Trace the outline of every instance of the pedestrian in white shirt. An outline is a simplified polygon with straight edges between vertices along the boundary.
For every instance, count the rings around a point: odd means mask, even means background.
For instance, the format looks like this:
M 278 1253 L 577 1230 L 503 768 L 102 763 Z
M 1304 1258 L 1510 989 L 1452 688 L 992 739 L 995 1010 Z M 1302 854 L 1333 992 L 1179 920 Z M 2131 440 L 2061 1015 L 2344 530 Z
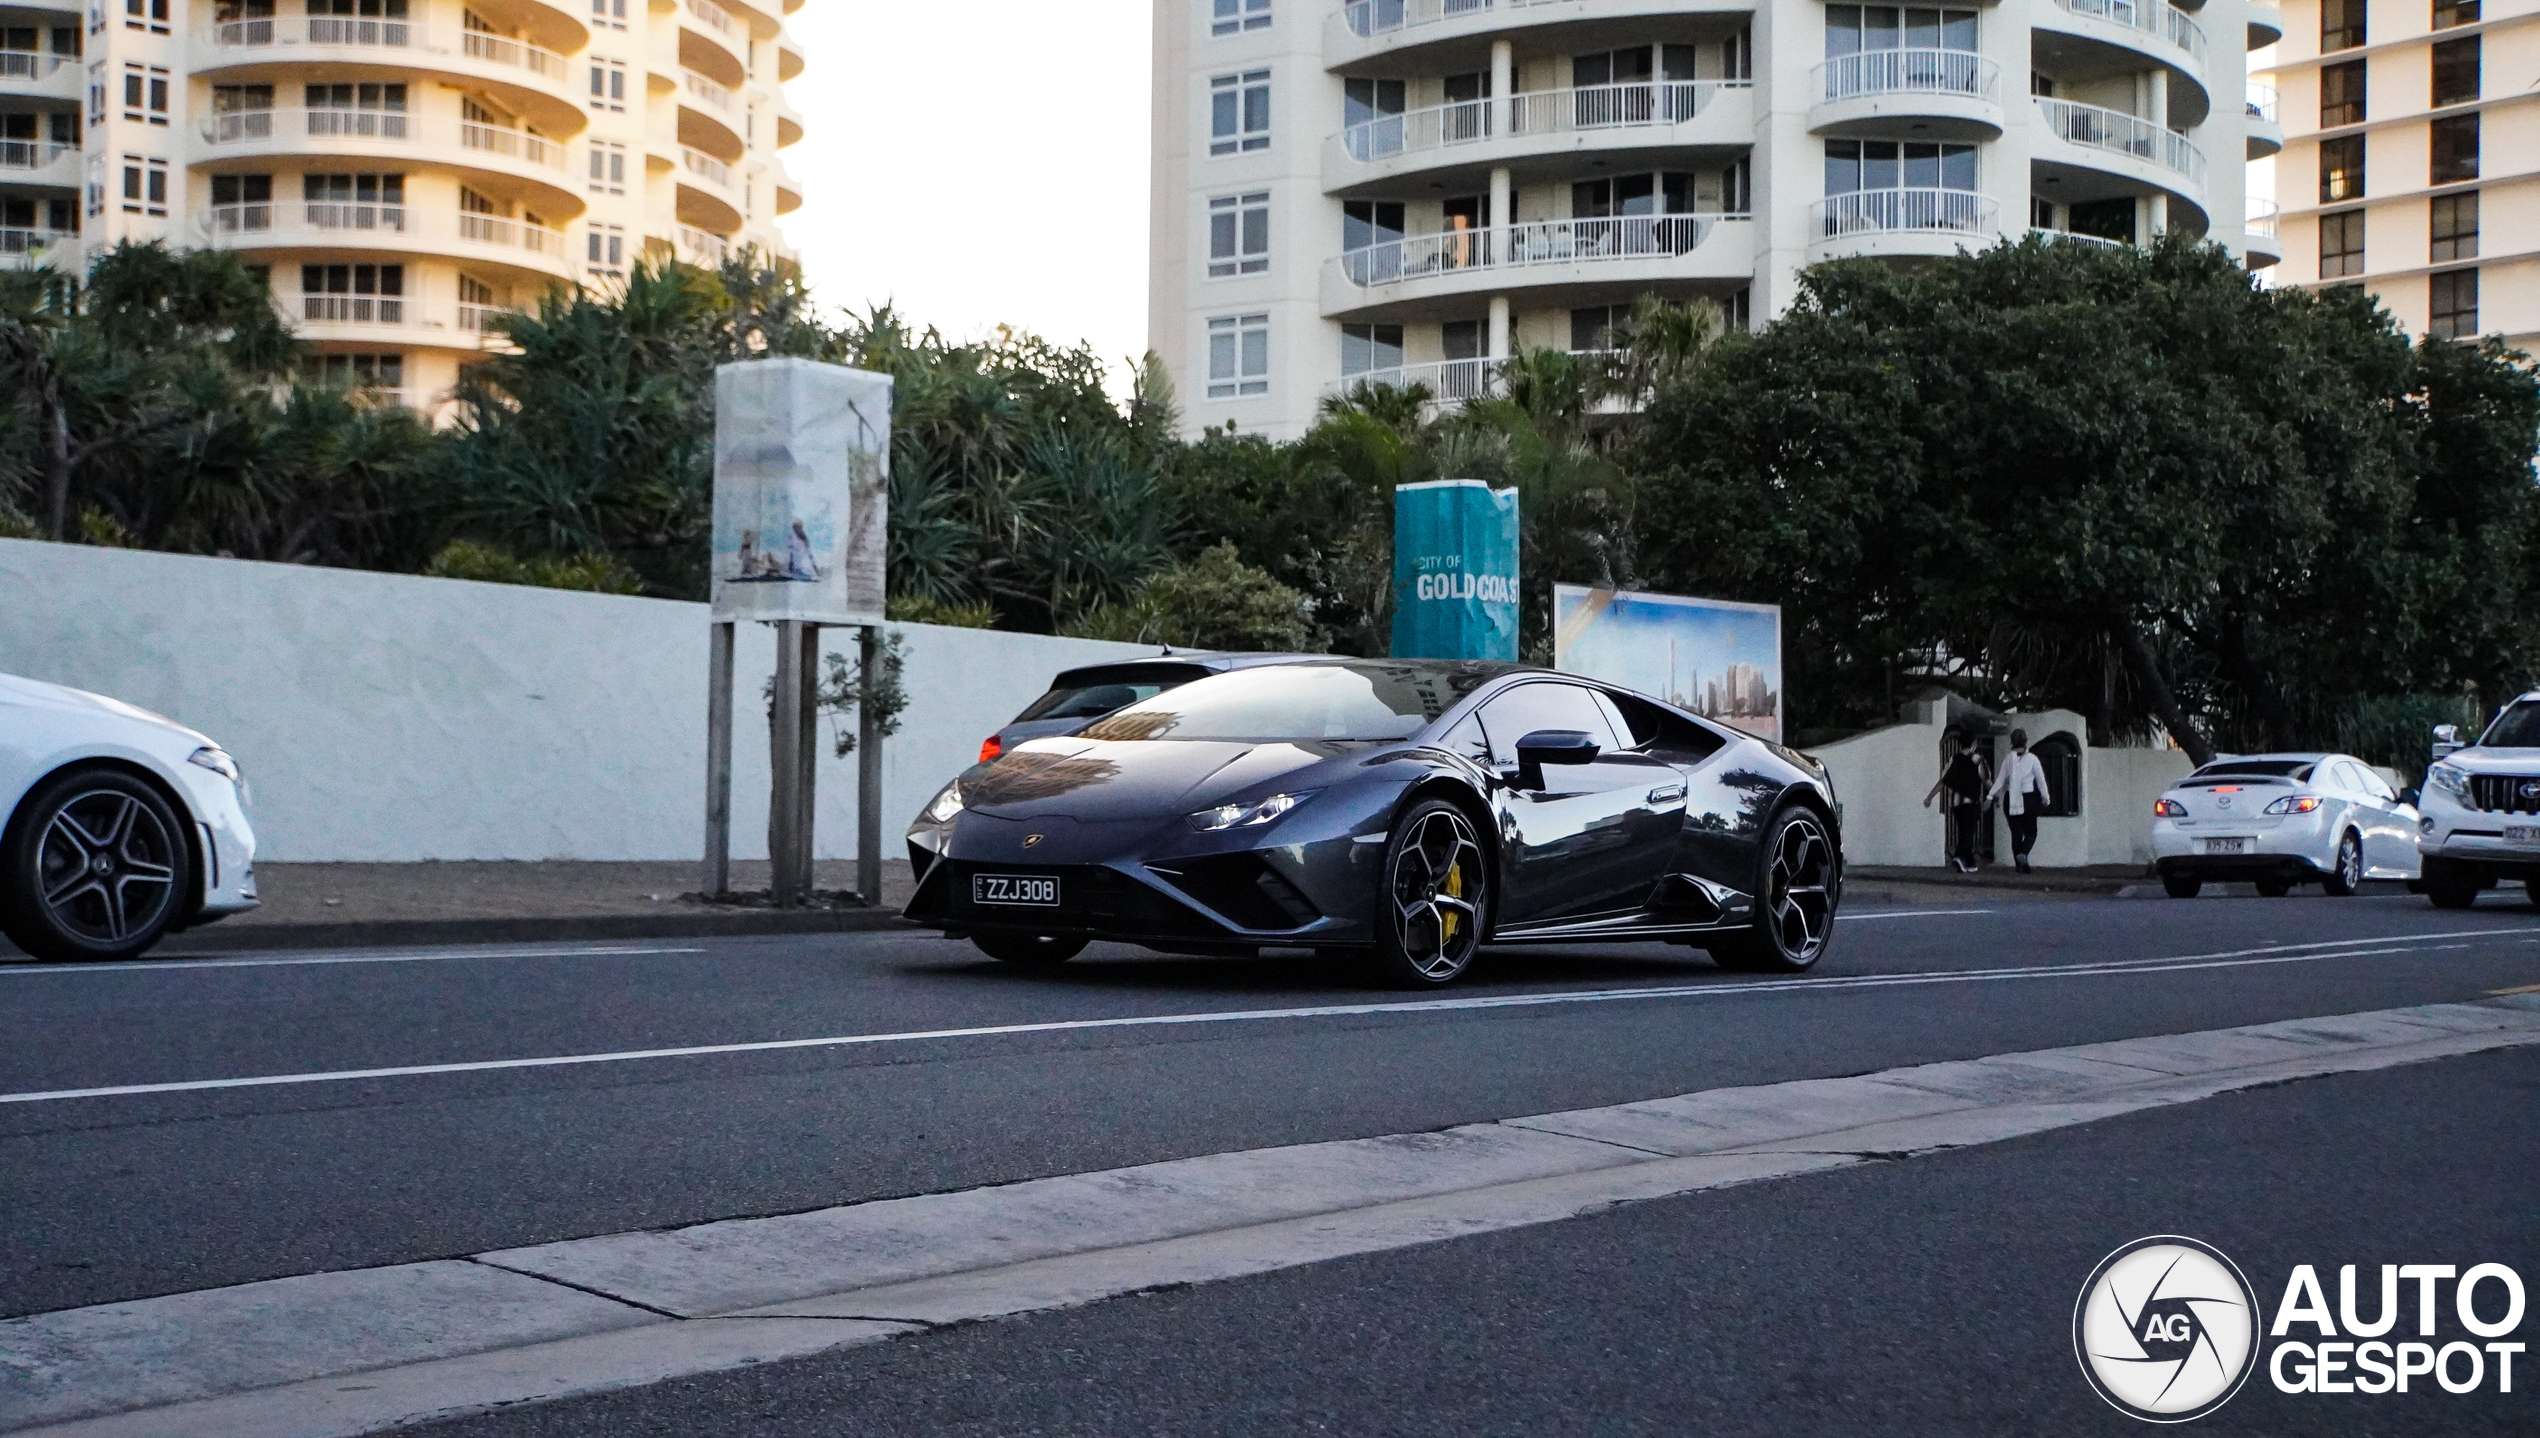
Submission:
M 1997 798 L 2003 801 L 2018 873 L 2032 872 L 2028 856 L 2036 841 L 2038 816 L 2051 800 L 2041 761 L 2029 751 L 2024 730 L 2014 729 L 2010 735 L 2013 753 L 1998 772 L 1986 797 L 1988 805 Z

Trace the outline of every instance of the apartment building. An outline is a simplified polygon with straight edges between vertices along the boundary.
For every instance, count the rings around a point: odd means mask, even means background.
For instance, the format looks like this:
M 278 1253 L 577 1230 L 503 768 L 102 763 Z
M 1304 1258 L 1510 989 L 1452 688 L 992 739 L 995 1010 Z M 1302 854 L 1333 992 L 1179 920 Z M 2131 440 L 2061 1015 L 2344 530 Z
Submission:
M 1310 424 L 1323 397 L 1360 380 L 1419 381 L 1443 399 L 1482 393 L 1515 348 L 1607 349 L 1616 319 L 1642 293 L 1717 300 L 1734 324 L 1758 324 L 1792 302 L 1802 267 L 1838 256 L 1925 257 L 1981 248 L 2034 228 L 2111 244 L 2182 228 L 2263 266 L 2278 259 L 2271 207 L 2245 200 L 2245 162 L 2281 145 L 2266 94 L 2248 86 L 2248 50 L 2276 41 L 2284 21 L 2266 0 L 2017 0 L 1925 7 L 1787 0 L 1158 0 L 1155 11 L 1149 342 L 1171 368 L 1188 423 L 1290 437 Z
M 2291 0 L 2271 79 L 2282 95 L 2285 142 L 2275 178 L 2286 244 L 2282 281 L 2312 286 L 2353 285 L 2369 289 L 2411 333 L 2455 338 L 2497 333 L 2524 350 L 2540 349 L 2540 5 L 2524 0 Z
M 4 0 L 0 27 L 0 261 L 79 269 L 95 251 L 127 238 L 234 250 L 266 276 L 278 303 L 318 353 L 316 368 L 430 413 L 440 407 L 461 367 L 485 347 L 489 318 L 566 284 L 607 285 L 645 253 L 712 265 L 735 245 L 781 253 L 774 218 L 799 206 L 802 192 L 777 155 L 803 132 L 781 89 L 805 64 L 783 21 L 799 0 L 87 0 Z

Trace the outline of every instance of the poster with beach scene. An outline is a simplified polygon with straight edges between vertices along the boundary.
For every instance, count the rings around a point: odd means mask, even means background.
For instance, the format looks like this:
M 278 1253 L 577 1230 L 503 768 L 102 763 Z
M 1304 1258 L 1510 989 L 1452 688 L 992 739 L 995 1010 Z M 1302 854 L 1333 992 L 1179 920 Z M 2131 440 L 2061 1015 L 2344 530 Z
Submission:
M 827 625 L 879 624 L 883 618 L 887 527 L 887 472 L 892 381 L 886 376 L 797 358 L 727 364 L 717 371 L 717 417 L 711 574 L 712 616 L 718 620 L 802 620 Z

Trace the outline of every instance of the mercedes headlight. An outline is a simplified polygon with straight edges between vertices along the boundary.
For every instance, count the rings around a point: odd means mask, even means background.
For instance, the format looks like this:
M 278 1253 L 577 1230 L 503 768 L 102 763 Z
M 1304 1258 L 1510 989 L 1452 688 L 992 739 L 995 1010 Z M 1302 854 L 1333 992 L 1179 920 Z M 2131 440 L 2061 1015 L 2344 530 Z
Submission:
M 189 762 L 212 771 L 234 782 L 240 781 L 240 770 L 234 759 L 223 750 L 212 746 L 199 747 L 187 757 Z
M 2462 802 L 2467 803 L 2470 777 L 2466 771 L 2445 763 L 2438 762 L 2431 765 L 2426 772 L 2426 787 L 2443 792 Z
M 1203 832 L 1267 824 L 1311 797 L 1313 791 L 1277 794 L 1251 804 L 1228 804 L 1190 814 L 1188 820 L 1192 827 Z
M 956 780 L 945 787 L 923 811 L 923 817 L 930 822 L 941 823 L 947 822 L 963 809 L 964 801 L 960 783 Z

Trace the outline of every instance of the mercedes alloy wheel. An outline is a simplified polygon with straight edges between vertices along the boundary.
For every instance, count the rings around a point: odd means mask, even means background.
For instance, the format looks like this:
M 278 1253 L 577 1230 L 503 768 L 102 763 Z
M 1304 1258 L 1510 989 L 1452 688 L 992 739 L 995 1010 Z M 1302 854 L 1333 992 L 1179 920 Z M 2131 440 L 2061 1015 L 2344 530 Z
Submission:
M 0 848 L 0 926 L 19 947 L 39 959 L 59 961 L 127 959 L 145 951 L 179 921 L 192 888 L 192 860 L 176 810 L 155 788 L 134 776 L 114 770 L 88 768 L 59 775 L 28 795 Z

